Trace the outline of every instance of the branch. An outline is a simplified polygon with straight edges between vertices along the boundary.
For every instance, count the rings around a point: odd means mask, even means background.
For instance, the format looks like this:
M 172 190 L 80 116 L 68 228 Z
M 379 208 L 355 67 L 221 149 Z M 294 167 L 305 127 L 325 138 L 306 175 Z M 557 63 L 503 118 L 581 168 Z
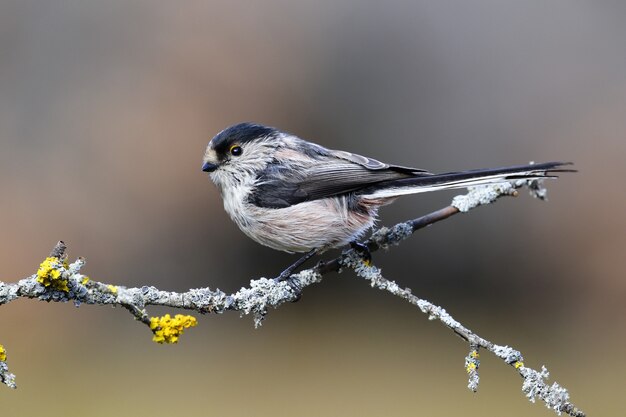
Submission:
M 194 311 L 202 314 L 232 311 L 253 316 L 255 327 L 260 326 L 267 315 L 270 307 L 276 308 L 285 303 L 299 300 L 300 290 L 322 281 L 322 276 L 331 272 L 340 272 L 344 268 L 353 269 L 358 276 L 369 281 L 371 286 L 386 291 L 403 299 L 416 306 L 432 320 L 437 319 L 468 343 L 469 353 L 464 362 L 469 378 L 468 388 L 476 392 L 479 384 L 479 349 L 483 349 L 497 356 L 515 369 L 523 379 L 522 390 L 532 403 L 538 398 L 558 414 L 564 413 L 577 417 L 585 417 L 584 413 L 570 403 L 568 391 L 556 383 L 549 386 L 545 381 L 550 376 L 545 367 L 538 371 L 525 366 L 520 352 L 512 348 L 495 344 L 477 335 L 450 316 L 444 309 L 414 295 L 409 288 L 400 288 L 395 282 L 385 279 L 378 268 L 363 260 L 355 249 L 344 250 L 338 257 L 292 275 L 288 281 L 278 282 L 272 279 L 262 278 L 250 281 L 250 286 L 229 295 L 217 289 L 199 288 L 180 293 L 160 290 L 152 286 L 130 288 L 93 281 L 80 272 L 85 263 L 83 257 L 68 265 L 65 244 L 60 241 L 34 274 L 15 283 L 0 283 L 0 306 L 21 297 L 47 301 L 66 302 L 71 301 L 77 306 L 84 304 L 123 306 L 139 321 L 150 327 L 155 343 L 176 343 L 184 330 L 196 325 L 196 318 L 185 315 L 150 317 L 145 306 L 161 306 Z M 418 230 L 462 212 L 466 212 L 479 206 L 493 203 L 502 196 L 517 196 L 517 189 L 526 186 L 534 197 L 545 200 L 545 191 L 539 180 L 518 180 L 512 183 L 503 183 L 469 188 L 467 194 L 455 197 L 450 205 L 427 215 L 376 231 L 364 243 L 371 253 L 398 244 Z M 14 376 L 8 372 L 4 348 L 0 344 L 0 382 L 15 388 Z
M 586 415 L 569 402 L 569 395 L 566 389 L 555 382 L 550 386 L 544 381 L 550 376 L 547 370 L 543 365 L 541 371 L 537 371 L 524 365 L 524 360 L 520 352 L 508 346 L 501 346 L 493 343 L 479 336 L 457 321 L 442 308 L 412 294 L 411 289 L 399 287 L 395 282 L 385 279 L 381 274 L 381 270 L 374 266 L 368 265 L 354 254 L 350 256 L 343 260 L 344 265 L 353 269 L 358 276 L 369 281 L 372 287 L 386 291 L 405 300 L 419 308 L 423 313 L 428 314 L 430 320 L 438 320 L 468 343 L 470 351 L 465 360 L 466 370 L 469 376 L 468 388 L 474 392 L 478 390 L 479 378 L 478 369 L 480 364 L 479 357 L 479 348 L 485 349 L 516 369 L 523 380 L 522 390 L 531 402 L 535 402 L 537 398 L 542 399 L 547 407 L 552 409 L 559 415 L 564 412 L 572 416 L 582 417 Z

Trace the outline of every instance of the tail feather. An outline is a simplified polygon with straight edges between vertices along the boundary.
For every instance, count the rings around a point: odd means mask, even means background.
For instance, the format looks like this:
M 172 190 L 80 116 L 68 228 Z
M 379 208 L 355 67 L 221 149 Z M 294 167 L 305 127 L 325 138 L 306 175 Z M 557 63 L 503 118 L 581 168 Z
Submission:
M 575 172 L 577 170 L 561 168 L 573 164 L 569 162 L 549 162 L 547 163 L 521 165 L 499 168 L 481 169 L 420 176 L 382 182 L 362 190 L 362 197 L 367 198 L 389 198 L 403 195 L 450 189 L 466 188 L 471 186 L 482 185 L 525 179 L 557 178 L 555 174 L 565 172 Z

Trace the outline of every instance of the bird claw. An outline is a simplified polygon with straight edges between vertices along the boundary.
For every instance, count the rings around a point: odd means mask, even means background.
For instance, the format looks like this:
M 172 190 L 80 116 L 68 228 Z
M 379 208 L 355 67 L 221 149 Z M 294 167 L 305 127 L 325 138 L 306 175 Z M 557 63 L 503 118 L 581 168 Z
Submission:
M 367 245 L 356 241 L 354 241 L 350 243 L 351 248 L 355 251 L 367 266 L 371 266 L 372 262 L 372 256 L 370 251 Z
M 296 279 L 292 278 L 290 272 L 286 270 L 281 273 L 278 277 L 273 280 L 277 283 L 286 282 L 289 286 L 295 297 L 291 302 L 296 302 L 300 300 L 302 295 L 302 288 L 298 283 Z

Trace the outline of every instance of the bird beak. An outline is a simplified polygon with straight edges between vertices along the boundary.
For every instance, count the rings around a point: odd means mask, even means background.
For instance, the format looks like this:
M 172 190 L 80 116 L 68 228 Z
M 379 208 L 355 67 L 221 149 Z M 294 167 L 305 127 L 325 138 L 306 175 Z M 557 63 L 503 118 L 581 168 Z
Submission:
M 208 162 L 205 162 L 202 167 L 202 171 L 207 172 L 211 172 L 215 171 L 218 167 L 218 166 L 219 165 Z

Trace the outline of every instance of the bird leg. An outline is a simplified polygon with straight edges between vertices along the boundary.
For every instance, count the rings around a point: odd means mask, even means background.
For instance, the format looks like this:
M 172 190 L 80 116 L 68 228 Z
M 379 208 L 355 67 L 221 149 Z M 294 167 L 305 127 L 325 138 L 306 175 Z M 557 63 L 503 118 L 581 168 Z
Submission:
M 297 298 L 295 301 L 298 301 L 300 297 L 301 288 L 290 278 L 293 272 L 304 263 L 309 259 L 320 252 L 321 252 L 321 248 L 316 248 L 307 252 L 281 273 L 274 281 L 279 282 L 287 281 L 290 286 L 296 294 Z
M 314 248 L 303 255 L 292 264 L 280 273 L 280 275 L 274 279 L 277 282 L 287 281 L 290 286 L 297 295 L 296 301 L 300 299 L 301 288 L 290 278 L 294 271 L 312 257 L 324 251 L 327 248 Z M 371 262 L 372 257 L 368 246 L 355 240 L 350 243 L 351 248 L 356 251 L 358 255 L 362 258 L 364 263 L 369 266 Z
M 286 281 L 292 289 L 296 296 L 294 302 L 298 301 L 301 297 L 301 287 L 293 280 L 291 278 L 292 273 L 309 259 L 315 255 L 321 252 L 321 248 L 316 248 L 307 252 L 282 272 L 278 277 L 274 279 L 276 283 Z

